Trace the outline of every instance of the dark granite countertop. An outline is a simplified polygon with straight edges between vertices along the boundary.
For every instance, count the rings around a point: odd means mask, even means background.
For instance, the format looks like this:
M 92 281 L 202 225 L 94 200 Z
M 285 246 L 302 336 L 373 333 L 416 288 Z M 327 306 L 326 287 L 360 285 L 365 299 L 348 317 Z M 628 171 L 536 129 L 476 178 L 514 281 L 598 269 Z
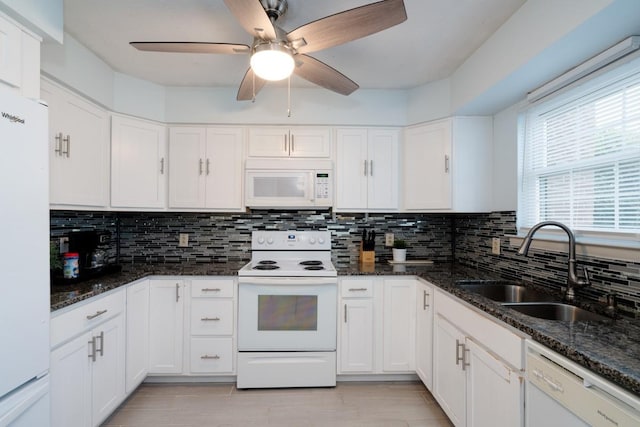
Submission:
M 499 280 L 500 278 L 484 271 L 453 264 L 411 265 L 391 265 L 379 263 L 372 267 L 363 267 L 357 264 L 336 265 L 339 276 L 376 275 L 384 276 L 395 275 L 408 275 L 420 277 L 532 337 L 536 341 L 633 393 L 640 396 L 640 320 L 624 318 L 601 322 L 561 322 L 530 317 L 505 307 L 485 297 L 462 290 L 454 284 L 460 280 Z M 236 275 L 245 262 L 189 264 L 133 264 L 124 266 L 121 272 L 81 283 L 51 287 L 51 308 L 52 312 L 147 276 L 229 276 Z

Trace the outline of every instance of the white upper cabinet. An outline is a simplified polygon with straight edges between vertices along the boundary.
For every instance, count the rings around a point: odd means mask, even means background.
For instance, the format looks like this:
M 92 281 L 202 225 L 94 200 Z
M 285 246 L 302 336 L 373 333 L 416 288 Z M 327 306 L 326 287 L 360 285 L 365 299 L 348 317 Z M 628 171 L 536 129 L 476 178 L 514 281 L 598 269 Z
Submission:
M 40 45 L 41 39 L 27 31 L 0 12 L 0 86 L 4 85 L 26 97 L 38 99 L 40 90 Z
M 248 157 L 293 157 L 316 158 L 328 158 L 331 154 L 331 133 L 329 128 L 285 127 L 252 127 L 249 131 L 249 138 Z
M 45 100 L 49 106 L 50 204 L 56 206 L 104 207 L 108 205 L 109 185 L 109 117 L 106 111 L 51 82 L 42 79 L 41 86 L 41 98 Z
M 492 200 L 492 138 L 493 126 L 491 117 L 455 117 L 410 127 L 405 130 L 403 145 L 402 188 L 403 195 L 402 210 L 409 211 L 487 212 L 491 210 Z
M 398 186 L 399 130 L 391 129 L 341 128 L 336 130 L 336 210 L 343 211 L 398 210 Z
M 156 123 L 129 117 L 113 115 L 111 126 L 111 206 L 119 208 L 164 208 L 166 203 L 166 187 L 168 167 L 166 133 L 166 127 Z
M 227 127 L 170 127 L 169 146 L 169 208 L 201 208 L 215 210 L 238 211 L 243 208 L 242 183 L 244 144 L 244 132 L 243 128 Z

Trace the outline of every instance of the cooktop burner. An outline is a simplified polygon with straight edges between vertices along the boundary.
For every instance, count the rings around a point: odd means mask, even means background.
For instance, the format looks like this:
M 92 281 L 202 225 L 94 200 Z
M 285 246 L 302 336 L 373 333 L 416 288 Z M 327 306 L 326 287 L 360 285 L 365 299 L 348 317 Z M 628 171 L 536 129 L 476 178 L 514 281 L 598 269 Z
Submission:
M 277 263 L 276 261 L 270 260 L 262 260 L 258 262 L 258 264 L 265 265 L 272 265 Z
M 312 265 L 304 267 L 305 270 L 317 271 L 318 270 L 324 270 L 325 268 L 321 265 Z
M 307 260 L 299 263 L 300 265 L 307 266 L 316 266 L 320 265 L 320 267 L 323 263 L 322 261 L 318 260 Z
M 271 264 L 262 264 L 261 262 L 261 264 L 254 266 L 253 269 L 258 270 L 275 270 L 280 268 L 279 266 Z

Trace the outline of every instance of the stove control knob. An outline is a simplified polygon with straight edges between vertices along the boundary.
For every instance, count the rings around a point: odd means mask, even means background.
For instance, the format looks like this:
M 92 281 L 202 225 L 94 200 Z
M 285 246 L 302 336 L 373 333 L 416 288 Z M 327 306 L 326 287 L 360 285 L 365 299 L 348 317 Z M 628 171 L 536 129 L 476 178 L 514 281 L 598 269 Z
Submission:
M 259 245 L 260 244 L 264 244 L 265 240 L 264 237 L 258 237 L 257 241 Z
M 268 239 L 267 237 L 267 244 L 270 245 L 274 243 L 274 242 L 273 238 L 269 237 Z
M 314 237 L 310 237 L 309 239 L 309 243 L 312 245 L 316 243 L 316 241 Z
M 318 238 L 318 242 L 319 244 L 323 244 L 325 243 L 325 239 L 321 237 Z

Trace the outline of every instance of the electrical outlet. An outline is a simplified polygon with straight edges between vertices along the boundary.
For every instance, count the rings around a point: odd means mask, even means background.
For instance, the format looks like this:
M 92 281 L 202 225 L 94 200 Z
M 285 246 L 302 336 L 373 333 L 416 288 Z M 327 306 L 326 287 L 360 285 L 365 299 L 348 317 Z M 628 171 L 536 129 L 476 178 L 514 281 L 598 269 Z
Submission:
M 189 245 L 189 234 L 185 233 L 180 233 L 179 236 L 179 242 L 178 246 L 181 247 L 188 247 Z
M 69 251 L 69 238 L 67 237 L 60 237 L 59 240 L 59 253 L 61 254 L 65 253 Z
M 388 247 L 392 247 L 394 243 L 394 234 L 392 233 L 385 233 L 385 246 Z
M 496 237 L 495 237 L 493 238 L 492 239 L 492 254 L 496 255 L 500 255 L 501 251 L 500 246 L 500 238 Z

